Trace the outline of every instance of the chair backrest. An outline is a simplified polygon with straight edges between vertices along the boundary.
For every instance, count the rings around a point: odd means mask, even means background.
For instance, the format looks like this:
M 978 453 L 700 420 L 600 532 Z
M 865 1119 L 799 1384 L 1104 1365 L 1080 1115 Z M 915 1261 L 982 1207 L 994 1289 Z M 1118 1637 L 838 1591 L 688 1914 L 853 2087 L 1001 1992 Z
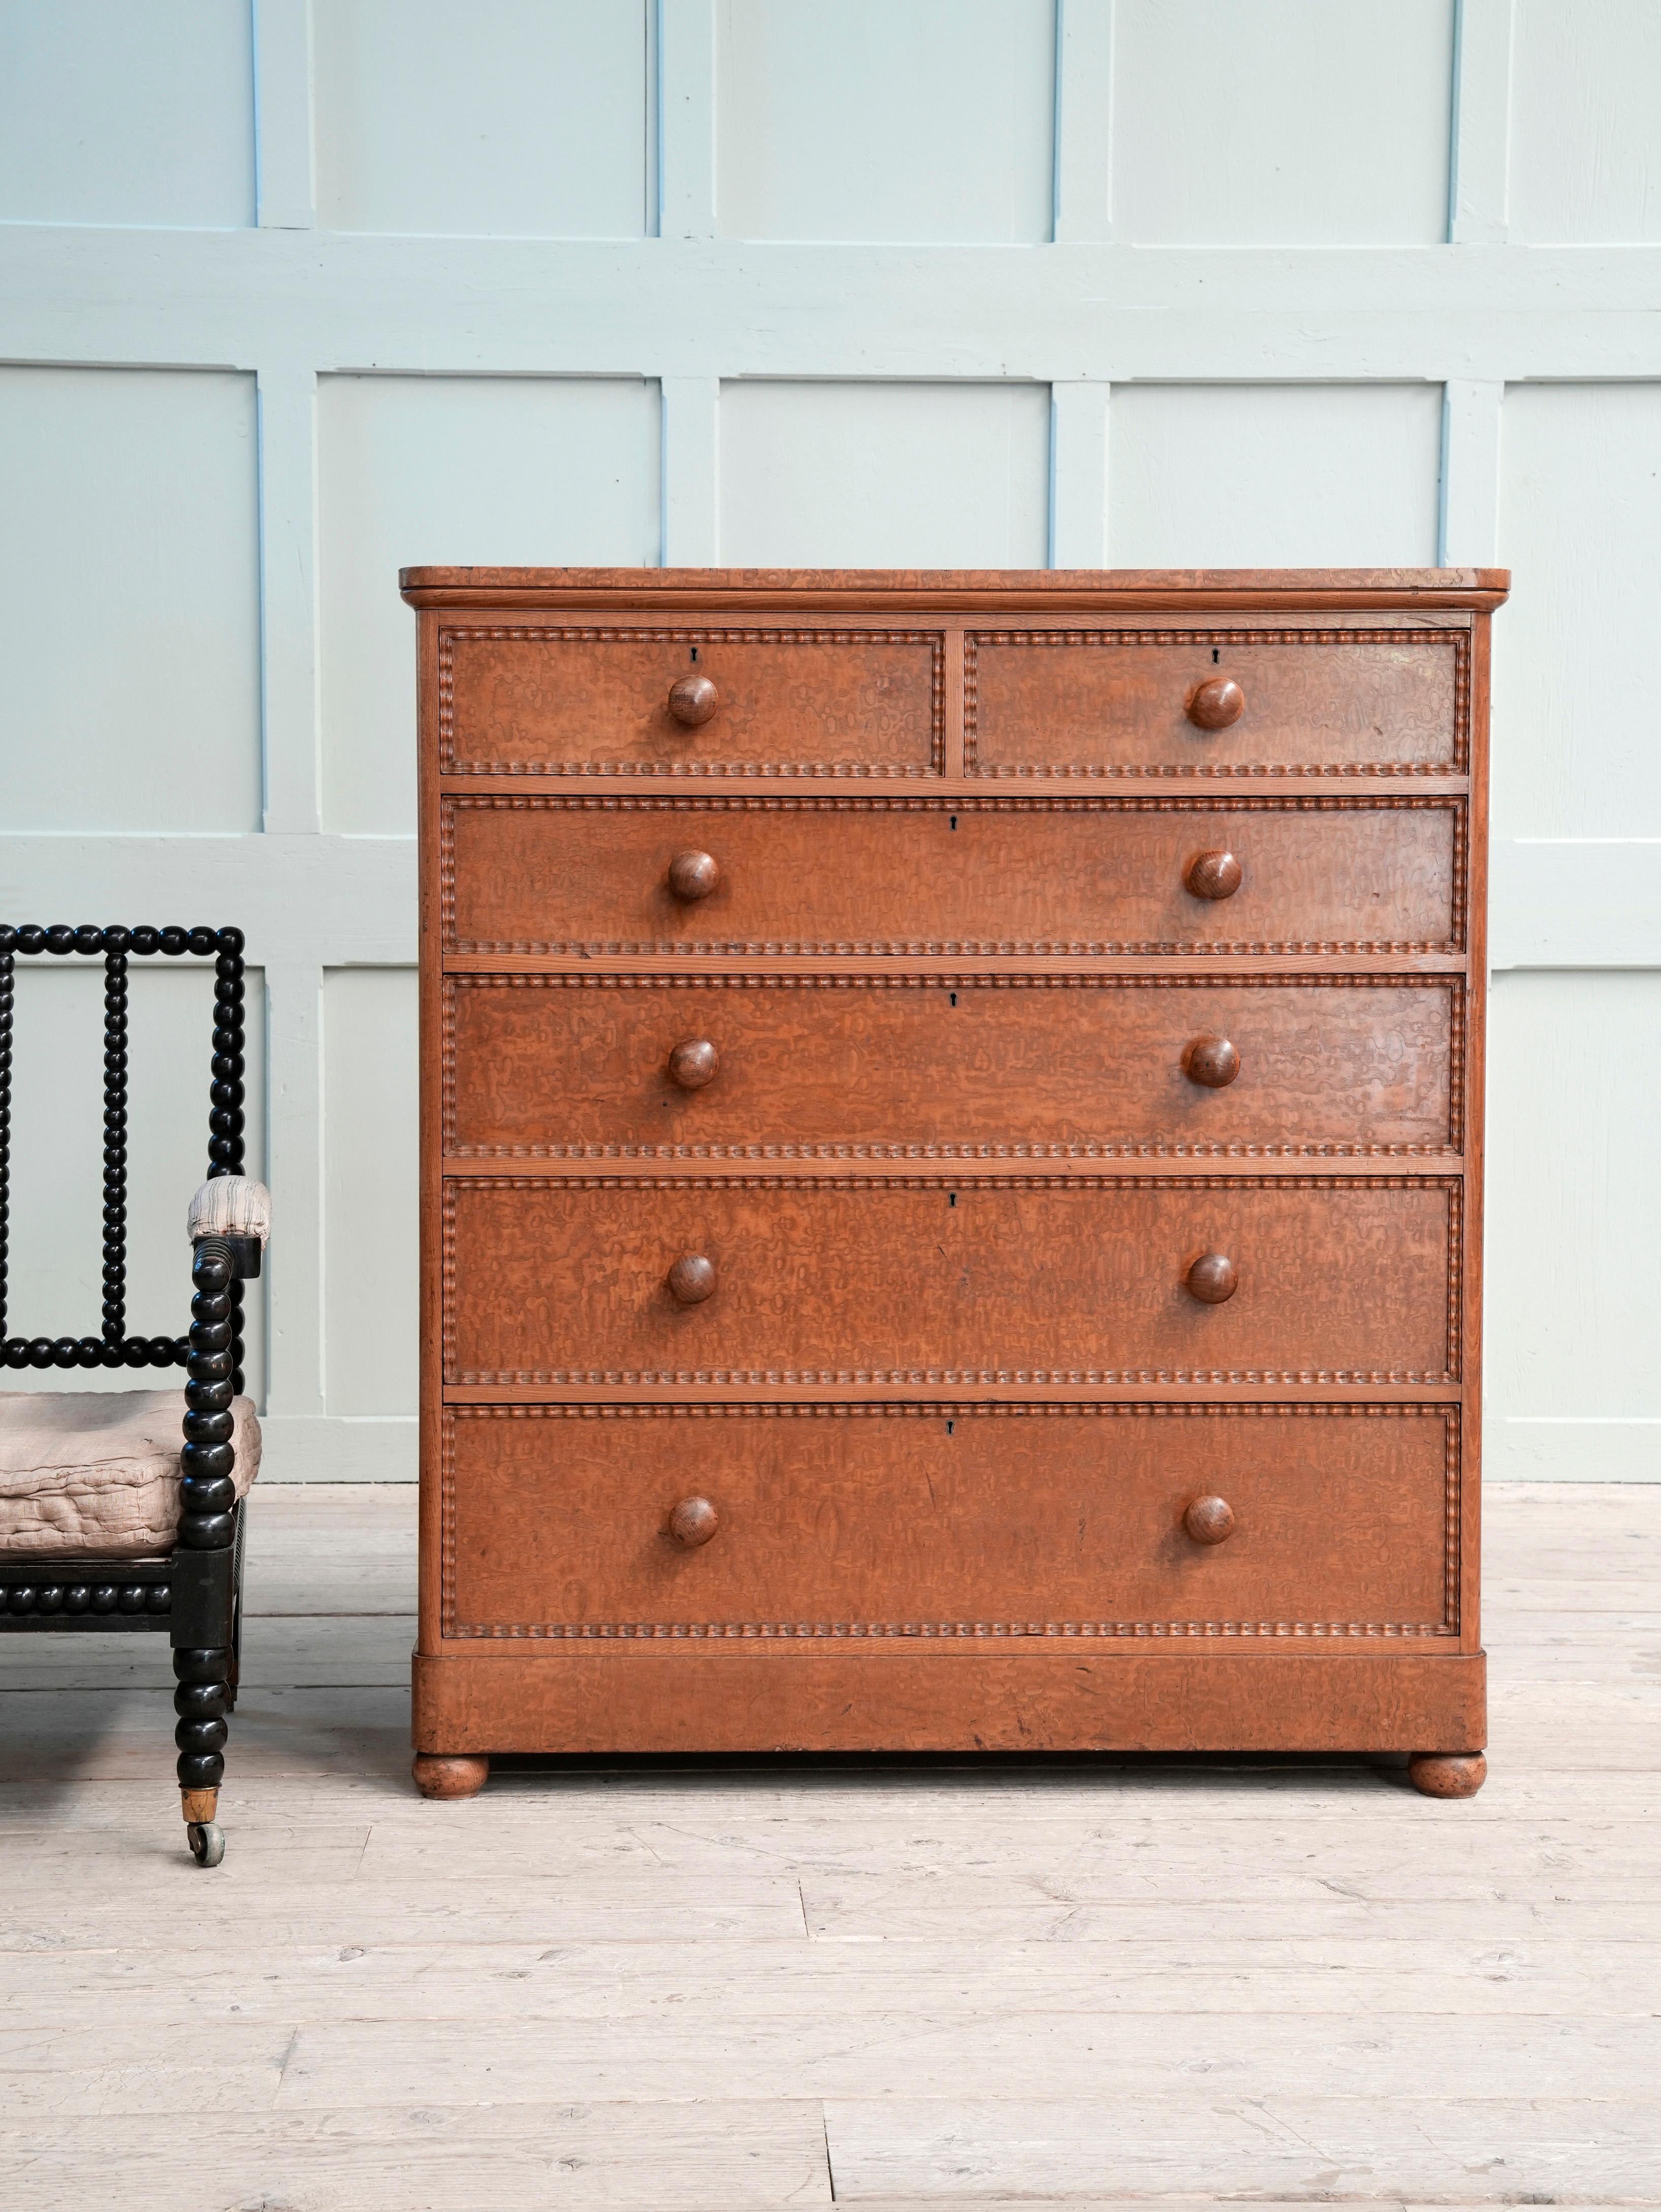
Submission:
M 131 1337 L 125 1334 L 125 1245 L 128 961 L 131 956 L 213 958 L 216 974 L 208 1153 L 208 1177 L 241 1174 L 244 1160 L 244 934 L 239 928 L 0 925 L 0 1364 L 9 1369 L 184 1366 L 189 1355 L 186 1337 Z M 105 969 L 102 1326 L 100 1335 L 55 1340 L 6 1335 L 9 1119 L 15 959 L 17 956 L 102 957 Z

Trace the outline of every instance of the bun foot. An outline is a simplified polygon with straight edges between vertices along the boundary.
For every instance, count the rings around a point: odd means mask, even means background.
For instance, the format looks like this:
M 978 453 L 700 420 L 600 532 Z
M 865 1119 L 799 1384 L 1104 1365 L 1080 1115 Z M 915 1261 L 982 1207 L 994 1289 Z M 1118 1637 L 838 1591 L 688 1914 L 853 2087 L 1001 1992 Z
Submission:
M 490 1762 L 488 1756 L 464 1755 L 437 1755 L 417 1753 L 412 1763 L 412 1775 L 417 1788 L 423 1796 L 432 1799 L 450 1800 L 467 1798 L 481 1791 L 489 1776 Z
M 1426 1796 L 1443 1799 L 1470 1798 L 1481 1789 L 1487 1775 L 1487 1761 L 1482 1753 L 1463 1754 L 1413 1754 L 1409 1762 L 1409 1776 L 1415 1788 Z

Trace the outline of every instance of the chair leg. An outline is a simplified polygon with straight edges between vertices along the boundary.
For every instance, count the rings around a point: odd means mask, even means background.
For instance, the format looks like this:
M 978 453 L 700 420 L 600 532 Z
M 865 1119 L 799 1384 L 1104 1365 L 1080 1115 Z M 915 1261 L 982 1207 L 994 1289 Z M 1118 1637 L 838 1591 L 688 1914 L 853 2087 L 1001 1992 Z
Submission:
M 241 1516 L 234 1485 L 234 1328 L 231 1292 L 237 1275 L 231 1247 L 224 1237 L 207 1235 L 197 1239 L 192 1266 L 193 1285 L 181 1470 L 179 1537 L 173 1560 L 173 1612 L 177 1774 L 190 1847 L 198 1863 L 214 1867 L 222 1859 L 224 1845 L 216 1817 L 237 1670 L 236 1600 Z
M 232 1650 L 227 1649 L 175 1648 L 173 1653 L 175 1687 L 177 1769 L 183 1817 L 192 1852 L 200 1864 L 216 1866 L 223 1856 L 223 1840 L 216 1823 L 218 1790 L 224 1774 L 223 1749 L 228 1735 L 226 1718 L 231 1699 Z

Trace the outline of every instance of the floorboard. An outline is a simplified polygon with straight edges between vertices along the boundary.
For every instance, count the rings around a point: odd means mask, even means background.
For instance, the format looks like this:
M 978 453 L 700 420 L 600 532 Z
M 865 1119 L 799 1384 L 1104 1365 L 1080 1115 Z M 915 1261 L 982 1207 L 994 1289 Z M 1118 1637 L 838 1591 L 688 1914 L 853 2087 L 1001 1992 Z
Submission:
M 1110 1759 L 1026 1764 L 660 1765 L 598 1771 L 514 1761 L 471 1803 L 429 1805 L 408 1784 L 407 1684 L 415 1580 L 414 1492 L 398 1486 L 289 1486 L 253 1494 L 244 1679 L 222 1806 L 228 1856 L 211 1875 L 185 1856 L 171 1779 L 170 1668 L 162 1638 L 7 1638 L 0 1659 L 0 2201 L 79 2212 L 119 2181 L 124 2212 L 410 2212 L 607 2206 L 751 2212 L 849 2203 L 872 2212 L 1212 2212 L 1216 2206 L 1661 2205 L 1661 1488 L 1498 1486 L 1488 1498 L 1486 1623 L 1492 1666 L 1491 1781 L 1468 1805 L 1420 1800 L 1395 1760 Z

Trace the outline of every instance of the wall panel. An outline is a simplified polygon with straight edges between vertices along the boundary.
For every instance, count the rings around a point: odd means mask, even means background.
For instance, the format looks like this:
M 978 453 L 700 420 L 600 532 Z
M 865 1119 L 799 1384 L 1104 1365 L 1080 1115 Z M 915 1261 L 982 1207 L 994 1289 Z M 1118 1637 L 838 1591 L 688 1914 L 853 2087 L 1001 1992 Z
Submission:
M 1496 977 L 1492 1004 L 1487 1322 L 1492 1474 L 1661 1476 L 1661 1367 L 1651 1284 L 1661 1176 L 1653 1136 L 1655 1071 L 1661 1063 L 1661 975 L 1521 973 Z
M 1393 0 L 1388 9 L 1336 0 L 1115 0 L 1113 234 L 1139 244 L 1360 244 L 1434 243 L 1446 237 L 1454 0 Z
M 417 1048 L 417 978 L 412 969 L 332 969 L 325 976 L 323 1010 L 326 1139 L 325 1337 L 326 1398 L 328 1414 L 351 1418 L 413 1415 L 417 1408 L 418 1298 Z
M 1043 386 L 1013 384 L 918 384 L 755 381 L 726 385 L 721 395 L 721 558 L 737 564 L 1041 567 L 1047 558 L 1050 394 Z
M 1653 242 L 1661 238 L 1661 10 L 1642 0 L 1514 0 L 1511 211 L 1513 236 L 1534 243 Z
M 1524 837 L 1661 837 L 1661 754 L 1644 702 L 1653 680 L 1655 608 L 1661 599 L 1661 381 L 1623 384 L 1524 385 L 1507 390 L 1502 419 L 1498 548 L 1514 572 L 1512 600 L 1495 629 L 1494 817 L 1500 834 Z
M 103 961 L 38 956 L 17 960 L 15 1019 L 7 1334 L 97 1336 L 101 1328 Z M 182 1335 L 190 1328 L 191 1249 L 186 1233 L 187 1202 L 206 1176 L 214 976 L 211 962 L 157 957 L 129 962 L 127 1334 Z M 265 1173 L 265 1040 L 263 975 L 252 968 L 246 973 L 247 1160 L 251 1174 Z M 10 1371 L 5 1389 L 183 1388 L 181 1370 Z M 265 1279 L 248 1285 L 246 1374 L 256 1403 L 265 1393 Z M 188 882 L 179 883 L 143 915 L 98 914 L 103 921 L 223 921 L 192 911 Z
M 360 832 L 411 832 L 415 819 L 413 619 L 397 595 L 399 568 L 420 563 L 654 563 L 658 555 L 660 438 L 656 387 L 630 380 L 332 377 L 320 380 L 318 406 L 324 817 L 326 828 Z
M 1110 419 L 1109 558 L 1122 566 L 1384 566 L 1432 563 L 1436 553 L 1442 392 L 1433 386 L 1381 383 L 1318 386 L 1132 386 L 1115 388 Z
M 259 591 L 254 387 L 252 376 L 113 369 L 0 367 L 0 659 L 7 672 L 4 816 L 9 830 L 246 830 L 259 826 Z
M 496 0 L 468 12 L 428 0 L 21 0 L 0 9 L 0 908 L 17 918 L 159 915 L 246 921 L 262 973 L 270 1064 L 261 1136 L 277 1206 L 268 1338 L 268 1477 L 402 1478 L 412 1470 L 413 632 L 395 573 L 411 562 L 1322 564 L 1510 561 L 1517 591 L 1497 623 L 1493 957 L 1504 973 L 1491 1066 L 1495 1137 L 1491 1468 L 1502 1474 L 1661 1475 L 1632 1285 L 1661 1231 L 1661 1199 L 1637 1127 L 1661 981 L 1661 773 L 1644 714 L 1661 529 L 1660 13 L 1641 0 Z M 19 1138 L 88 1224 L 61 1282 L 39 1222 L 19 1231 L 52 1328 L 91 1325 L 97 1150 L 94 1091 L 84 1120 L 37 1097 Z M 198 1168 L 196 1106 L 135 1152 L 158 1254 Z M 76 976 L 54 967 L 26 984 L 27 1030 L 85 1055 Z M 148 988 L 181 1006 L 188 979 L 165 970 Z
M 719 0 L 716 64 L 718 92 L 717 216 L 721 234 L 760 239 L 1041 241 L 1051 234 L 1056 7 L 1052 0 Z
M 0 11 L 0 222 L 239 227 L 254 220 L 254 125 L 251 9 L 226 0 L 10 0 Z
M 341 230 L 599 238 L 640 237 L 648 227 L 649 143 L 647 0 L 499 0 L 464 10 L 444 0 L 313 0 L 318 219 Z

